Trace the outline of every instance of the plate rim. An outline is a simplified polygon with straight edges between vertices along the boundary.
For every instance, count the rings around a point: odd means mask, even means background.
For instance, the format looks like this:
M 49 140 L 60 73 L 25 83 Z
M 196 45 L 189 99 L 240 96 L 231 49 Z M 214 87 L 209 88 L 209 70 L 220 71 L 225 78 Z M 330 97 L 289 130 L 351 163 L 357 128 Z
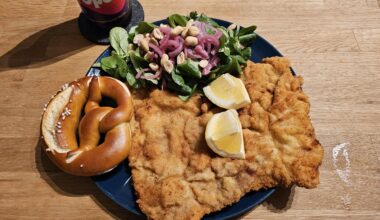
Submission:
M 242 215 L 257 206 L 263 202 L 271 195 L 276 191 L 276 188 L 270 188 L 268 189 L 261 189 L 264 194 L 258 199 L 254 202 L 236 212 L 226 215 L 218 219 L 228 219 Z M 108 197 L 114 202 L 123 208 L 136 215 L 140 217 L 146 217 L 146 215 L 140 210 L 138 206 L 137 206 L 139 210 L 137 210 L 133 207 L 132 207 L 127 204 L 120 202 L 113 194 L 109 192 L 101 185 L 100 181 L 96 181 L 96 176 L 91 177 L 95 184 L 101 191 L 103 193 Z M 113 49 L 109 46 L 101 53 L 97 57 L 86 72 L 85 76 L 95 75 L 99 72 L 92 72 L 98 70 L 92 66 L 105 54 L 108 53 Z M 270 47 L 271 51 L 272 50 L 279 55 L 277 56 L 283 57 L 283 55 L 267 40 L 256 33 L 257 37 Z M 224 23 L 228 25 L 232 24 L 232 22 L 221 19 L 215 18 L 211 18 L 219 24 Z M 163 23 L 167 23 L 167 19 L 163 19 L 151 22 L 157 24 Z M 239 204 L 240 200 L 228 206 L 227 206 L 220 210 L 209 214 L 221 212 L 225 208 L 235 204 Z M 241 198 L 250 193 L 254 193 L 254 191 L 251 191 L 245 194 Z M 201 219 L 207 218 L 208 215 L 206 215 Z M 122 163 L 117 166 L 123 166 L 124 163 Z M 295 74 L 292 68 L 291 69 L 292 73 Z M 132 173 L 131 176 L 132 178 Z

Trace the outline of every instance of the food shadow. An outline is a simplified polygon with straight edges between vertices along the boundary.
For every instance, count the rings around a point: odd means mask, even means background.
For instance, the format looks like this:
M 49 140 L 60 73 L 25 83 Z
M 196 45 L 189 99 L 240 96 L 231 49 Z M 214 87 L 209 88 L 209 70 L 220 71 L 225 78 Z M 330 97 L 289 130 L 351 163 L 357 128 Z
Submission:
M 286 212 L 291 206 L 292 205 L 295 192 L 295 186 L 293 186 L 289 188 L 276 188 L 275 192 L 270 196 L 267 199 L 263 204 L 267 209 L 273 212 L 278 213 Z
M 144 218 L 139 217 L 118 205 L 109 198 L 102 192 L 98 188 L 90 177 L 83 177 L 70 175 L 65 173 L 58 168 L 48 157 L 42 150 L 43 140 L 39 140 L 35 148 L 35 160 L 36 166 L 40 174 L 41 178 L 45 180 L 56 192 L 62 195 L 72 197 L 86 196 L 90 196 L 100 207 L 114 218 L 117 219 L 130 219 L 139 220 Z
M 276 188 L 275 192 L 268 197 L 261 205 L 262 205 L 268 209 L 270 211 L 276 213 L 281 213 L 285 212 L 290 208 L 292 204 L 295 191 L 295 186 L 290 187 L 292 188 Z M 232 220 L 238 220 L 243 219 L 256 210 L 260 205 L 258 205 L 246 212 L 236 217 L 229 219 Z M 253 219 L 254 217 L 254 212 L 252 215 Z
M 26 38 L 0 57 L 0 72 L 8 70 L 12 68 L 34 68 L 53 63 L 61 60 L 93 46 L 94 44 L 87 40 L 80 34 L 77 23 L 77 19 L 72 19 L 56 25 L 55 25 L 39 31 Z

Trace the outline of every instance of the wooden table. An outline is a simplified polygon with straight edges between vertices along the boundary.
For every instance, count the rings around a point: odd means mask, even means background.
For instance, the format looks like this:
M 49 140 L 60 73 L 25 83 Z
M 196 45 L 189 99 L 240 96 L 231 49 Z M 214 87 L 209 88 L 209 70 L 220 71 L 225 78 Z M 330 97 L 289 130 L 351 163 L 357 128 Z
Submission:
M 311 116 L 317 135 L 325 150 L 324 160 L 321 169 L 321 185 L 312 191 L 297 187 L 279 190 L 265 202 L 243 217 L 245 219 L 348 219 L 378 219 L 380 212 L 380 178 L 379 174 L 380 134 L 380 0 L 300 0 L 290 1 L 280 0 L 270 1 L 262 0 L 256 1 L 240 0 L 176 1 L 140 0 L 145 10 L 147 22 L 161 19 L 172 13 L 187 13 L 192 10 L 202 11 L 209 15 L 245 25 L 254 24 L 258 26 L 257 32 L 272 43 L 285 55 L 291 59 L 294 70 L 305 78 L 304 90 L 310 96 L 312 107 Z M 61 84 L 83 76 L 93 61 L 106 47 L 94 45 L 83 38 L 77 28 L 77 17 L 80 10 L 75 0 L 52 1 L 48 0 L 2 0 L 0 10 L 0 151 L 0 219 L 66 219 L 108 219 L 112 218 L 135 219 L 130 213 L 117 205 L 100 191 L 89 178 L 70 176 L 58 170 L 40 150 L 40 134 L 39 130 L 40 116 L 44 105 Z

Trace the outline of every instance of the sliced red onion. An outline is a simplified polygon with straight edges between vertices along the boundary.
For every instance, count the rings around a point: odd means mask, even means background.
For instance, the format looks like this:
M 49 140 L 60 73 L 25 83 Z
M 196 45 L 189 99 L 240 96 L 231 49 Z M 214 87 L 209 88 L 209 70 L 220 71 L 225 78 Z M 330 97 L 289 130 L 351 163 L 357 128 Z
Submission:
M 215 36 L 216 38 L 220 38 L 222 33 L 219 29 L 216 28 L 209 24 L 206 24 L 205 22 L 205 26 L 209 29 L 211 29 L 214 33 L 214 34 L 210 36 Z
M 220 59 L 218 56 L 214 56 L 210 61 L 209 63 L 214 67 L 214 65 L 215 67 L 218 63 L 219 65 Z
M 159 45 L 160 43 L 159 48 L 162 50 L 166 49 L 167 45 L 168 42 L 170 38 L 170 34 L 166 34 L 163 39 L 159 42 Z
M 194 22 L 193 22 L 192 26 L 198 27 L 197 28 L 201 31 L 202 31 L 201 28 L 201 23 L 203 22 L 196 21 Z
M 198 28 L 200 27 L 200 22 L 198 21 L 196 21 L 192 23 L 192 26 L 194 26 Z
M 149 44 L 149 48 L 151 48 L 154 53 L 154 59 L 159 60 L 165 52 L 167 53 L 171 62 L 175 63 L 175 58 L 182 52 L 184 52 L 185 57 L 196 60 L 205 59 L 209 61 L 208 65 L 202 69 L 202 74 L 207 75 L 210 73 L 211 69 L 219 64 L 220 60 L 217 54 L 220 44 L 219 39 L 223 34 L 223 32 L 212 26 L 203 22 L 195 21 L 192 26 L 199 28 L 200 32 L 198 36 L 198 44 L 194 47 L 188 47 L 184 45 L 184 39 L 181 35 L 176 36 L 170 34 L 172 28 L 168 27 L 159 27 L 160 30 L 164 35 L 163 39 L 159 41 L 159 46 L 153 44 Z M 136 76 L 136 78 L 154 79 L 161 77 L 162 67 L 153 75 L 149 76 L 143 76 L 144 70 L 139 71 Z M 212 30 L 215 34 L 208 34 L 206 30 Z M 165 87 L 165 83 L 163 78 L 161 86 Z
M 194 49 L 194 52 L 202 57 L 202 59 L 208 59 L 209 57 L 208 53 L 205 51 L 201 45 L 197 45 Z
M 168 53 L 169 57 L 172 58 L 176 57 L 179 53 L 180 54 L 183 48 L 183 46 L 181 43 L 176 49 Z
M 173 40 L 169 40 L 166 46 L 166 48 L 172 48 L 170 49 L 177 48 L 179 45 L 179 41 Z
M 187 58 L 194 59 L 202 59 L 202 57 L 200 55 L 196 54 L 191 50 L 188 50 L 187 53 Z
M 174 40 L 178 41 L 179 43 L 182 39 L 183 40 L 182 36 L 179 35 L 175 37 Z
M 190 49 L 186 47 L 185 46 L 184 51 L 185 58 L 188 58 L 188 52 Z
M 141 76 L 141 78 L 146 79 L 156 79 L 160 77 L 162 72 L 162 68 L 159 68 L 154 75 L 146 76 Z
M 220 60 L 221 59 L 217 56 L 215 56 L 211 58 L 208 64 L 202 71 L 202 75 L 208 75 L 213 67 L 217 66 L 219 64 Z
M 154 51 L 155 52 L 161 57 L 163 54 L 162 50 L 160 48 L 153 44 L 149 43 L 149 47 L 153 49 Z
M 145 68 L 143 69 L 138 70 L 136 75 L 136 79 L 138 79 L 143 75 L 141 74 L 145 73 L 145 71 L 151 70 L 149 68 Z
M 169 57 L 173 58 L 175 57 L 182 52 L 183 48 L 183 44 L 184 42 L 183 38 L 179 37 L 178 39 L 179 43 L 178 41 L 179 44 L 177 48 L 172 51 L 168 53 Z
M 213 35 L 207 35 L 201 38 L 203 39 L 200 40 L 207 42 L 208 42 L 217 47 L 219 47 L 219 39 L 217 38 Z
M 203 75 L 208 75 L 209 74 L 212 67 L 213 66 L 209 63 L 204 69 L 203 67 L 202 74 Z
M 205 45 L 206 51 L 209 55 L 211 51 L 211 44 L 210 43 L 206 43 L 206 47 Z
M 200 34 L 199 32 L 198 37 L 201 37 L 208 34 L 206 33 L 205 28 L 205 27 L 203 22 L 202 22 L 197 21 L 193 23 L 193 26 L 197 27 L 200 31 Z
M 206 30 L 205 29 L 205 23 L 201 22 L 200 23 L 200 29 L 203 33 L 207 34 Z

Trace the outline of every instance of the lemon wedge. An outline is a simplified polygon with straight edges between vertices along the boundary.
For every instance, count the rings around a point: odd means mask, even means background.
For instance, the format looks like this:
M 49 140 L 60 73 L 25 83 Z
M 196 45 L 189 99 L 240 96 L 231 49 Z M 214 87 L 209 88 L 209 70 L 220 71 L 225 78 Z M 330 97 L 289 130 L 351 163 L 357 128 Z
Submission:
M 233 76 L 227 73 L 221 76 L 215 80 L 207 86 L 203 88 L 204 93 L 209 100 L 216 105 L 222 108 L 229 109 L 238 109 L 243 107 L 251 103 L 251 101 L 247 91 L 243 83 L 240 79 Z
M 221 156 L 235 158 L 244 159 L 245 157 L 244 143 L 243 139 L 242 128 L 238 115 L 237 110 L 232 109 L 214 115 L 211 117 L 206 127 L 205 137 L 208 145 L 215 153 Z

